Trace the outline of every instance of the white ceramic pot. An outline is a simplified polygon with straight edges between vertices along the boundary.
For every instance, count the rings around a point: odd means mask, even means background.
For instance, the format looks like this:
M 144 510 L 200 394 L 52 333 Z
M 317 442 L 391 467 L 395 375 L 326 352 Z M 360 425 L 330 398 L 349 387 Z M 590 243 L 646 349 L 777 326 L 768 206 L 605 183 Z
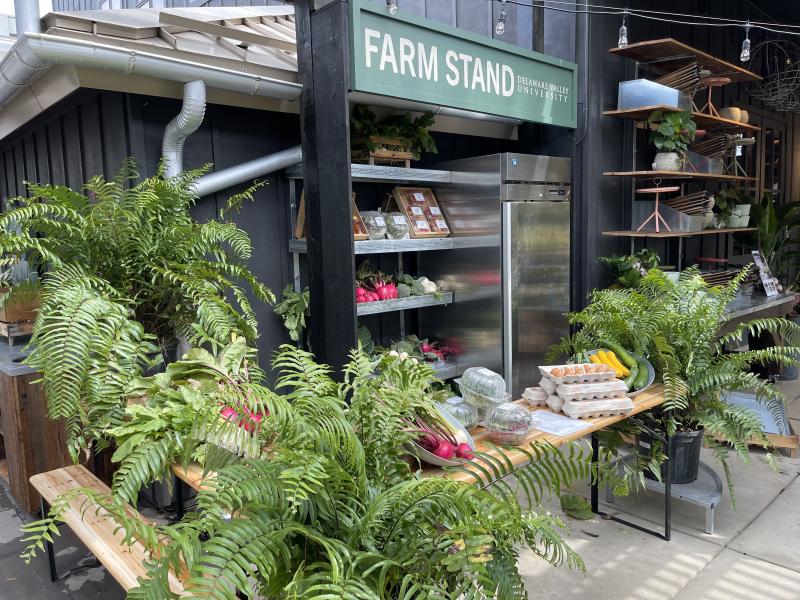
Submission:
M 730 228 L 740 228 L 747 227 L 749 223 L 750 217 L 748 214 L 743 216 L 731 216 L 727 221 L 726 226 Z
M 743 217 L 750 215 L 751 204 L 736 204 L 732 212 L 732 217 Z
M 679 154 L 675 152 L 660 152 L 655 155 L 653 166 L 653 169 L 657 171 L 681 171 L 682 162 Z

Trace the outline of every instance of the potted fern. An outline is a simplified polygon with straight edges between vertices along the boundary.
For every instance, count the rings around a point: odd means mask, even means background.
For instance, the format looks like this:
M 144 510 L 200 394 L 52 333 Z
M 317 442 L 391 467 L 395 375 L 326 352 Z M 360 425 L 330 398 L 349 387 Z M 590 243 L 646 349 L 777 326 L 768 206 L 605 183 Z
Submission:
M 42 274 L 41 306 L 36 319 L 27 362 L 41 372 L 51 419 L 65 419 L 73 459 L 107 424 L 118 422 L 123 408 L 121 395 L 131 380 L 154 362 L 173 359 L 178 335 L 197 342 L 226 343 L 234 332 L 252 341 L 257 337 L 256 316 L 240 283 L 246 283 L 258 299 L 272 302 L 273 296 L 245 266 L 252 250 L 248 235 L 226 219 L 226 212 L 252 196 L 253 188 L 231 199 L 219 219 L 198 224 L 189 213 L 196 199 L 191 183 L 204 171 L 190 171 L 171 179 L 152 177 L 136 183 L 135 164 L 129 160 L 113 181 L 94 176 L 79 193 L 64 186 L 29 184 L 29 197 L 14 199 L 5 213 L 0 216 L 0 265 L 6 267 L 26 260 Z
M 700 444 L 705 440 L 714 450 L 715 455 L 724 465 L 733 499 L 733 483 L 730 478 L 729 459 L 732 450 L 744 461 L 749 460 L 748 444 L 757 443 L 770 450 L 760 418 L 751 411 L 726 402 L 726 394 L 735 391 L 750 391 L 778 417 L 784 397 L 774 385 L 750 371 L 751 365 L 769 363 L 794 364 L 800 356 L 800 348 L 794 345 L 733 353 L 725 351 L 728 344 L 742 339 L 749 333 L 771 332 L 793 343 L 797 340 L 800 328 L 786 319 L 759 319 L 738 325 L 730 333 L 719 335 L 726 322 L 726 308 L 749 271 L 745 268 L 728 286 L 708 288 L 695 268 L 684 271 L 675 282 L 658 269 L 650 269 L 635 288 L 598 290 L 593 293 L 591 303 L 582 311 L 570 315 L 569 321 L 580 330 L 553 350 L 557 353 L 591 350 L 603 339 L 614 340 L 650 360 L 663 382 L 665 401 L 661 408 L 650 413 L 650 423 L 672 436 L 673 453 L 669 461 L 673 483 L 689 482 L 696 479 Z
M 434 410 L 431 367 L 387 356 L 374 360 L 360 349 L 353 351 L 341 386 L 331 378 L 331 368 L 317 363 L 309 353 L 285 345 L 275 359 L 281 396 L 261 384 L 254 353 L 240 337 L 215 354 L 198 348 L 157 376 L 137 381 L 126 426 L 114 428 L 122 461 L 109 497 L 83 490 L 73 493 L 87 497 L 87 515 L 93 504 L 102 506 L 127 533 L 126 540 L 140 540 L 151 554 L 148 571 L 130 597 L 175 598 L 167 580 L 171 568 L 182 573 L 190 596 L 200 598 L 233 598 L 235 594 L 281 600 L 300 598 L 519 598 L 525 595 L 518 564 L 519 549 L 526 547 L 551 564 L 583 569 L 582 561 L 560 536 L 561 520 L 537 510 L 543 494 L 596 475 L 588 448 L 561 454 L 554 446 L 531 446 L 531 465 L 516 470 L 497 458 L 490 465 L 496 481 L 474 485 L 439 477 L 422 478 L 409 467 L 403 446 L 419 434 L 406 426 L 409 416 Z M 160 477 L 173 461 L 200 460 L 217 474 L 207 476 L 196 499 L 198 512 L 177 524 L 159 526 L 130 516 L 125 507 L 147 479 Z M 62 503 L 56 501 L 46 519 L 24 526 L 31 535 L 24 557 L 29 561 L 49 534 L 56 534 Z M 513 485 L 503 478 L 516 475 Z

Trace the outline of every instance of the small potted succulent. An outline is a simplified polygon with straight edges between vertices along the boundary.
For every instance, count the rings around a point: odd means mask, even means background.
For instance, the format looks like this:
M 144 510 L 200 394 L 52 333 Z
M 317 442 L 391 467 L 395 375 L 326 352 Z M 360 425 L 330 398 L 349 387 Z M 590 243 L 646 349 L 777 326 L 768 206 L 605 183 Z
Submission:
M 650 131 L 650 141 L 658 152 L 654 158 L 653 169 L 657 171 L 681 171 L 684 163 L 689 144 L 694 140 L 697 128 L 689 112 L 671 112 L 655 111 L 647 118 Z

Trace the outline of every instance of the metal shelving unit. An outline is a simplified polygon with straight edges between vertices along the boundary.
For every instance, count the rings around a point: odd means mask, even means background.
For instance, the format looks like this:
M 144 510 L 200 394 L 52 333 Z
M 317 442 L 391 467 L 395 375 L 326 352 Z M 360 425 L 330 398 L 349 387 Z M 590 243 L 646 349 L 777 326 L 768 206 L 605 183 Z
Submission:
M 469 248 L 494 247 L 500 245 L 500 236 L 472 236 L 441 238 L 415 239 L 407 239 L 395 240 L 391 239 L 354 241 L 355 255 L 430 251 Z M 308 251 L 306 240 L 290 240 L 289 245 L 290 252 L 304 254 Z
M 500 235 L 487 236 L 468 236 L 441 238 L 390 240 L 366 240 L 354 242 L 354 255 L 387 254 L 397 254 L 398 273 L 403 274 L 403 262 L 402 257 L 404 253 L 490 247 L 500 246 Z M 373 183 L 425 185 L 432 186 L 451 182 L 451 171 L 419 169 L 353 163 L 351 167 L 351 178 L 354 183 Z M 455 300 L 453 292 L 444 292 L 437 295 L 421 296 L 356 304 L 356 313 L 358 317 L 393 312 L 399 313 L 401 334 L 405 338 L 405 320 L 404 311 L 451 304 Z M 299 203 L 298 182 L 304 178 L 303 165 L 299 164 L 287 169 L 285 173 L 288 180 L 291 210 L 291 230 L 293 233 Z M 307 253 L 307 240 L 290 239 L 289 250 L 293 257 L 293 284 L 296 291 L 301 291 L 300 270 L 300 256 Z M 438 377 L 443 380 L 459 376 L 466 367 L 457 363 L 446 362 L 434 365 Z

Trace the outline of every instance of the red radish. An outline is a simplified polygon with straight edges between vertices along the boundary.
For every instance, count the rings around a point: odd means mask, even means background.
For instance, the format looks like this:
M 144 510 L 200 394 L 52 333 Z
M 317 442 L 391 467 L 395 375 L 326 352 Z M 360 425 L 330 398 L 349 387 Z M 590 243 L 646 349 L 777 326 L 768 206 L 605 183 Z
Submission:
M 255 426 L 262 421 L 263 417 L 261 414 L 253 412 L 246 408 L 247 416 L 242 418 L 239 422 L 240 427 L 243 427 L 246 431 L 251 432 L 255 429 Z
M 455 450 L 455 453 L 458 458 L 469 460 L 473 459 L 474 457 L 472 450 L 467 443 L 459 443 Z
M 231 407 L 223 407 L 220 412 L 221 416 L 226 420 L 234 421 L 238 416 L 238 412 Z
M 365 296 L 367 295 L 367 291 L 365 288 L 358 286 L 355 291 L 356 295 L 356 297 Z
M 425 342 L 422 342 L 420 348 L 423 353 L 427 353 L 432 351 L 432 349 L 431 345 Z
M 439 444 L 433 452 L 434 455 L 445 460 L 452 460 L 455 454 L 456 448 L 453 444 L 445 440 L 440 440 Z

